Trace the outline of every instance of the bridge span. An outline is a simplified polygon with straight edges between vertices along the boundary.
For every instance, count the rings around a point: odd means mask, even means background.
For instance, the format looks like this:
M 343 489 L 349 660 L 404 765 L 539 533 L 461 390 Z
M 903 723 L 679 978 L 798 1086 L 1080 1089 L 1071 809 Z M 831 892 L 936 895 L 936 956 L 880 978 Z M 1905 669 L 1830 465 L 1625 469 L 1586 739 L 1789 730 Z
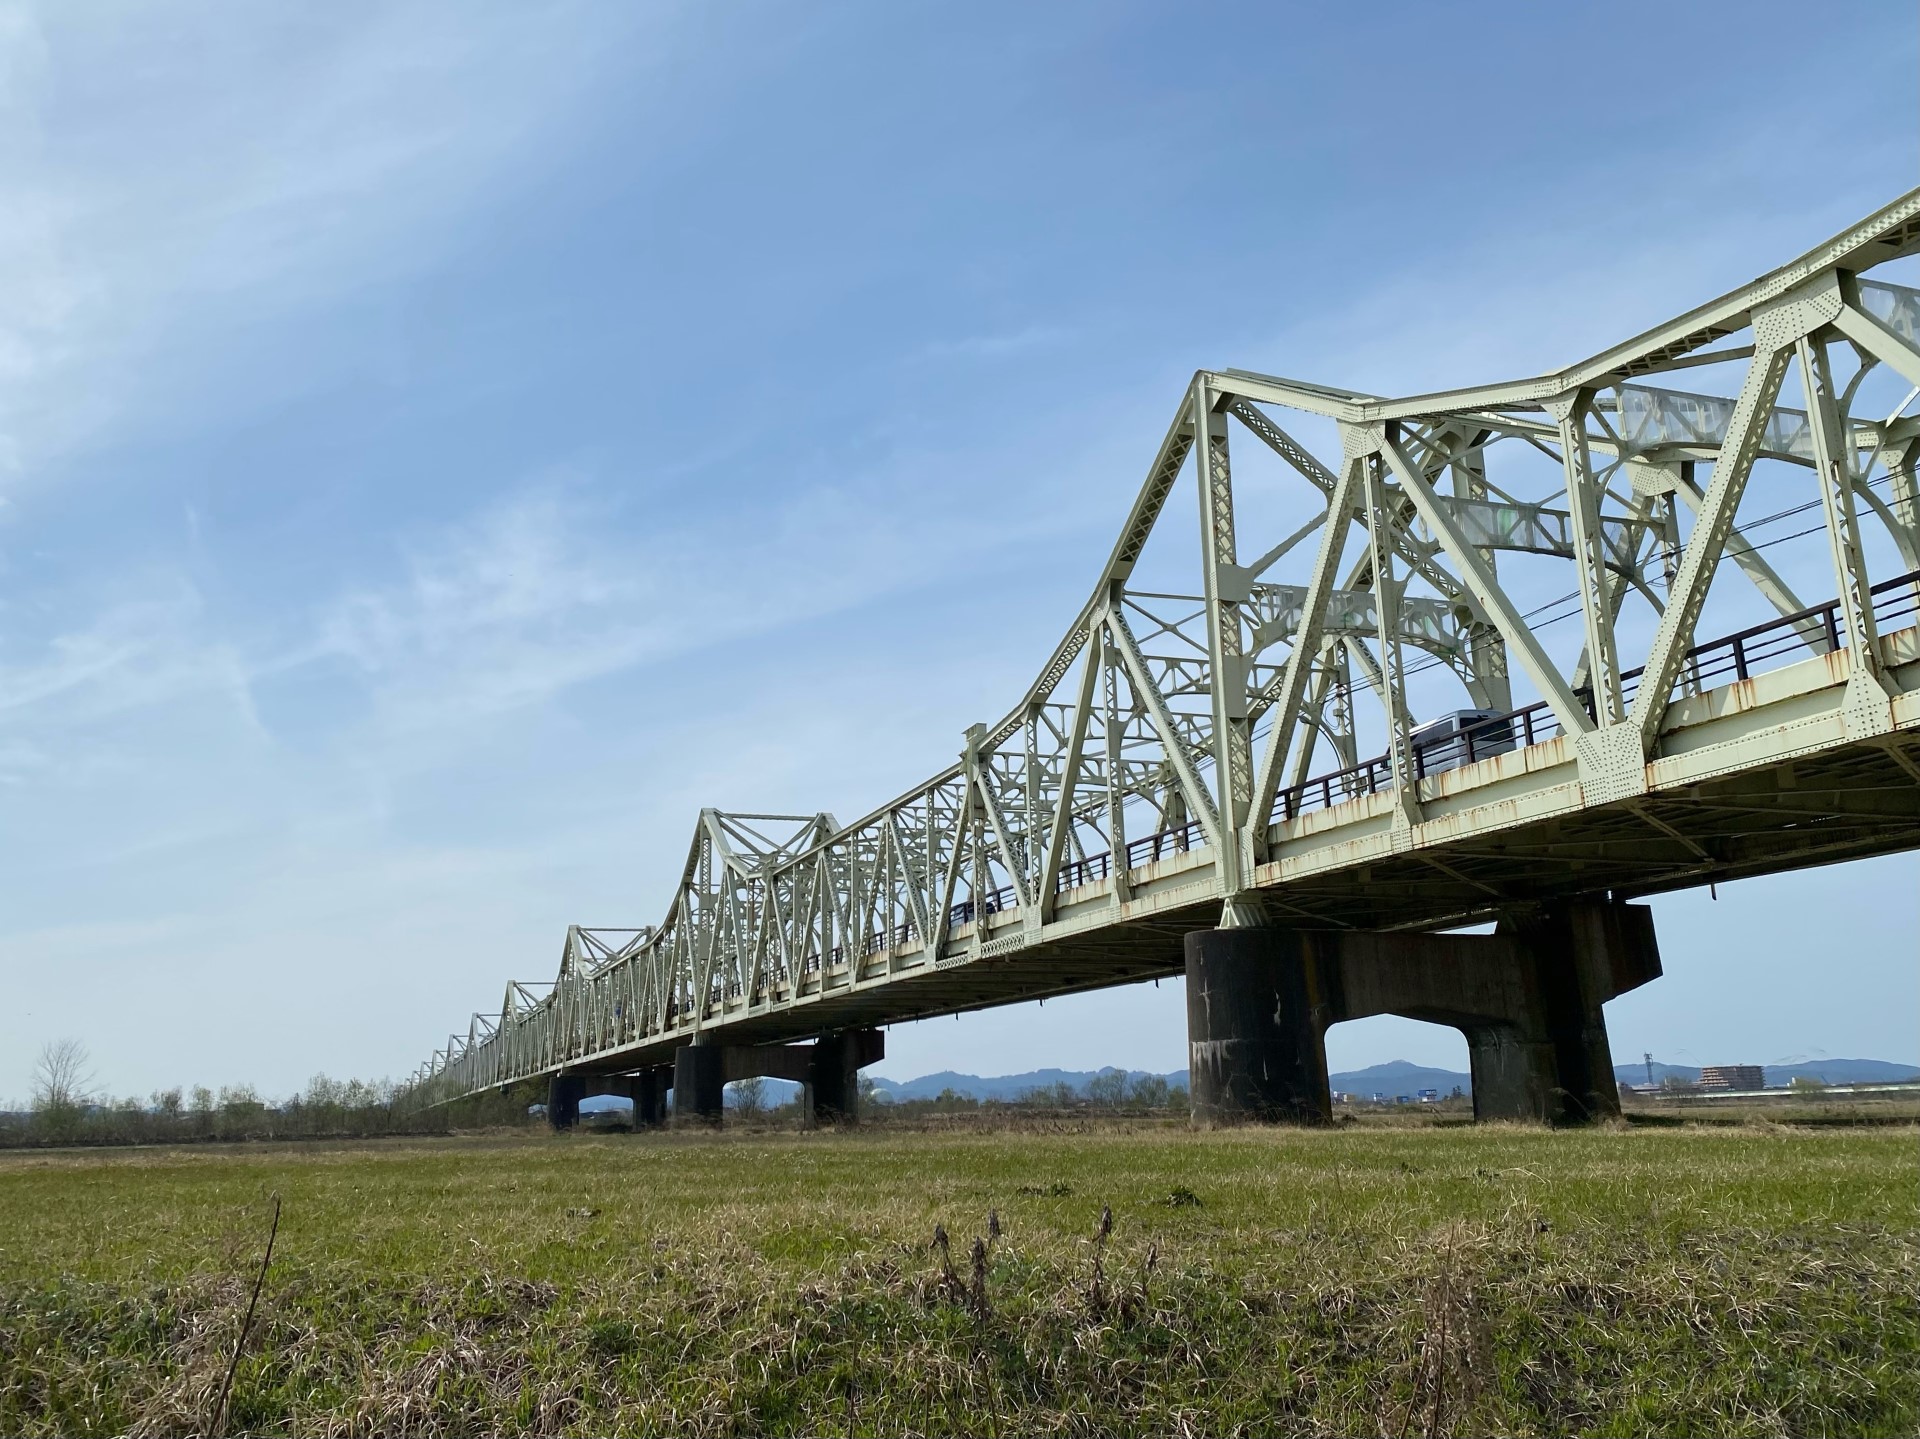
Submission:
M 557 1124 L 591 1091 L 632 1093 L 638 1120 L 719 1119 L 725 1082 L 757 1073 L 803 1080 L 812 1114 L 852 1118 L 860 1066 L 881 1056 L 885 1024 L 1185 973 L 1195 1114 L 1313 1119 L 1329 1112 L 1323 1031 L 1340 1020 L 1387 1012 L 1458 1026 L 1469 1038 L 1477 1114 L 1570 1122 L 1618 1110 L 1601 1005 L 1661 971 L 1645 895 L 1920 846 L 1920 190 L 1764 277 L 1589 359 L 1538 378 L 1394 399 L 1234 370 L 1198 372 L 1183 395 L 1088 598 L 1026 692 L 997 722 L 967 729 L 957 763 L 859 819 L 702 811 L 672 905 L 656 926 L 568 929 L 554 980 L 509 983 L 499 1011 L 477 1016 L 416 1074 L 409 1094 L 423 1105 L 544 1079 Z

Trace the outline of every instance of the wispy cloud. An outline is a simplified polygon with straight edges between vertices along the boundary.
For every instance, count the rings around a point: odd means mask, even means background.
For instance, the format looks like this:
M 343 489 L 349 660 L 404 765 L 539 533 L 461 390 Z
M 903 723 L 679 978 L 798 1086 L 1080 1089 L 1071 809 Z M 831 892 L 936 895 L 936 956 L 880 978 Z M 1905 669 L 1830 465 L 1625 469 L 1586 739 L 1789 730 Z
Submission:
M 344 661 L 368 686 L 387 724 L 402 730 L 439 729 L 451 715 L 475 719 L 553 700 L 577 685 L 703 649 L 710 651 L 860 606 L 893 589 L 931 582 L 942 567 L 961 562 L 924 543 L 930 495 L 905 496 L 889 510 L 865 501 L 855 488 L 815 487 L 753 510 L 749 521 L 736 515 L 648 522 L 645 516 L 615 516 L 562 481 L 541 481 L 489 503 L 471 517 L 402 545 L 399 577 L 349 589 L 321 608 L 310 643 L 273 667 L 327 660 Z
M 109 599 L 93 614 L 45 635 L 15 635 L 0 653 L 0 712 L 9 734 L 0 752 L 0 781 L 14 782 L 38 773 L 69 789 L 135 764 L 134 753 L 120 742 L 123 729 L 152 730 L 155 714 L 211 696 L 243 731 L 260 737 L 262 730 L 252 702 L 250 667 L 241 650 L 228 638 L 210 630 L 201 598 L 184 576 L 158 571 L 124 578 L 122 594 Z
M 408 549 L 399 582 L 353 589 L 330 603 L 319 618 L 312 654 L 340 657 L 388 697 L 407 695 L 415 709 L 488 712 L 547 697 L 573 683 L 626 666 L 660 642 L 661 630 L 647 618 L 648 579 L 636 565 L 619 566 L 555 492 L 516 495 Z
M 239 26 L 226 6 L 177 6 L 146 12 L 26 5 L 0 18 L 0 251 L 0 479 L 30 484 L 61 454 L 98 444 L 120 424 L 153 420 L 167 404 L 181 404 L 223 330 L 254 326 L 429 264 L 455 236 L 473 200 L 537 159 L 539 135 L 567 123 L 594 90 L 609 28 L 631 29 L 636 17 L 597 8 L 440 6 L 276 12 Z M 112 104 L 94 104 L 91 89 L 109 75 L 117 87 Z
M 1074 332 L 1064 327 L 1052 325 L 1030 325 L 1017 329 L 934 342 L 925 347 L 922 357 L 933 360 L 980 360 L 999 359 L 1029 351 L 1063 345 L 1073 341 Z

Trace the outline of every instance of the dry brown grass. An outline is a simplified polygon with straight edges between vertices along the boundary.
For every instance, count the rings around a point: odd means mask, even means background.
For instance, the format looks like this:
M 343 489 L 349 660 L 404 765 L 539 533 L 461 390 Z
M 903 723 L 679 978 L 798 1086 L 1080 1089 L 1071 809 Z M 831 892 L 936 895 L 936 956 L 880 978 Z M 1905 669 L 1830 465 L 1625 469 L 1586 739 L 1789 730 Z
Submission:
M 1760 1129 L 1559 1134 L 1516 1129 L 1299 1132 L 748 1136 L 483 1141 L 315 1150 L 55 1157 L 0 1161 L 0 1433 L 206 1433 L 258 1266 L 269 1189 L 286 1197 L 281 1239 L 233 1390 L 231 1431 L 334 1434 L 609 1433 L 1111 1434 L 1906 1433 L 1920 1420 L 1920 1221 L 1913 1132 Z

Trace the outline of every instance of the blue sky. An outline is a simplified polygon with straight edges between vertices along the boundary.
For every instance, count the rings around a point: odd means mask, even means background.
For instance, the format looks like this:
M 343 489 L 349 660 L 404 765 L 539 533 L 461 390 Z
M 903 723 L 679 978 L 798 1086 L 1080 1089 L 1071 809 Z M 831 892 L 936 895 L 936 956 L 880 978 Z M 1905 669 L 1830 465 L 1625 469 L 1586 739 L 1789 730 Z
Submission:
M 402 1074 L 512 977 L 550 977 L 566 923 L 651 923 L 665 907 L 699 806 L 858 814 L 951 761 L 966 725 L 1004 711 L 1081 601 L 1188 374 L 1200 366 L 1253 368 L 1391 392 L 1525 373 L 1586 353 L 1773 266 L 1916 182 L 1918 17 L 1911 7 L 1755 5 L 1153 6 L 1089 5 L 0 6 L 0 887 L 0 1095 L 23 1092 L 40 1042 L 77 1036 L 114 1092 L 244 1080 L 283 1093 L 315 1073 Z M 1610 1006 L 1616 1053 L 1686 1062 L 1839 1054 L 1920 1060 L 1920 865 L 1911 855 L 1656 901 L 1669 977 Z M 1171 984 L 893 1030 L 885 1073 L 1184 1063 L 1183 1001 Z M 1465 1065 L 1452 1032 L 1376 1020 L 1331 1035 L 1335 1066 L 1399 1057 Z

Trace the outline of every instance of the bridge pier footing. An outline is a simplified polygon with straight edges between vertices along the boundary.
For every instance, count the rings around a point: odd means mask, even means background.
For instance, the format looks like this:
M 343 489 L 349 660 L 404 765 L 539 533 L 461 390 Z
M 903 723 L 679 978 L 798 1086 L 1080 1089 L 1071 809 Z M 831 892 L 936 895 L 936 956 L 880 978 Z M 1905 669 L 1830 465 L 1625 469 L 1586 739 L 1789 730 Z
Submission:
M 1476 1119 L 1518 1119 L 1560 1125 L 1584 1123 L 1620 1112 L 1601 1004 L 1661 973 L 1650 910 L 1643 906 L 1587 899 L 1517 911 L 1489 935 L 1380 934 L 1253 928 L 1194 932 L 1186 937 L 1192 1114 L 1197 1123 L 1245 1120 L 1317 1123 L 1332 1117 L 1323 1035 L 1333 1023 L 1390 1013 L 1458 1028 L 1469 1041 Z
M 585 1079 L 580 1075 L 557 1074 L 549 1079 L 546 1115 L 549 1126 L 556 1131 L 564 1131 L 577 1126 L 581 1101 L 585 1096 Z

